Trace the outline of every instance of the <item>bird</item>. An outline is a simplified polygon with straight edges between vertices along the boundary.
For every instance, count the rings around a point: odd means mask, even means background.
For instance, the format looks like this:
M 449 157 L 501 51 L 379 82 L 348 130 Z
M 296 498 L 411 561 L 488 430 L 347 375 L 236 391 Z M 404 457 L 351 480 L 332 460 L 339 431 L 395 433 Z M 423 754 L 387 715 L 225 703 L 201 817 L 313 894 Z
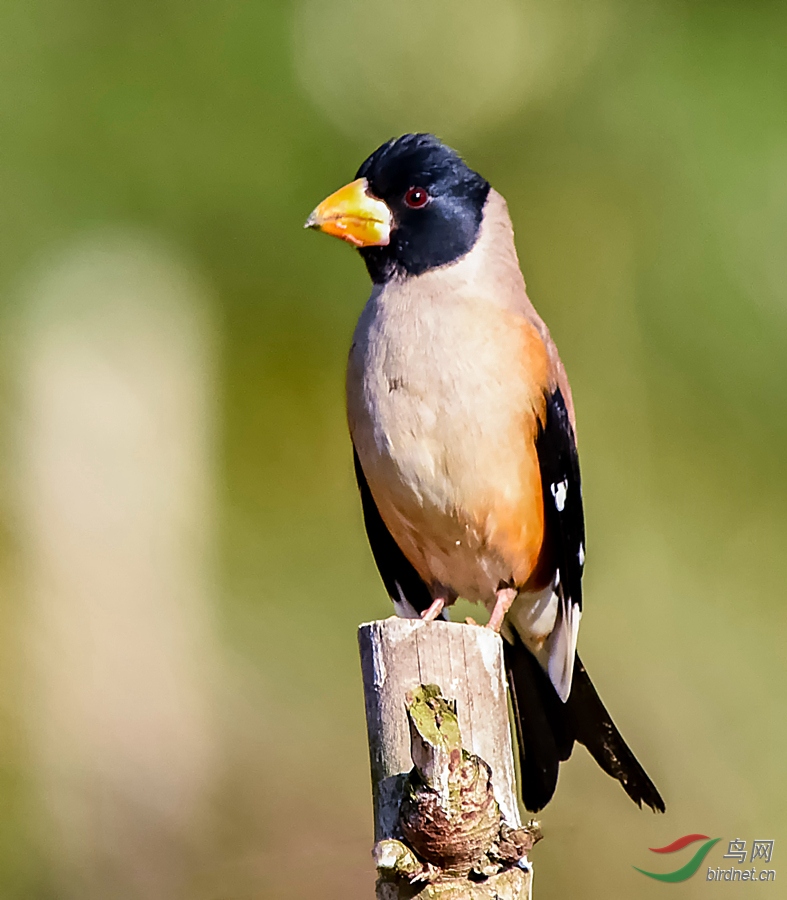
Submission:
M 443 616 L 459 596 L 489 609 L 489 627 L 501 633 L 520 756 L 520 787 L 525 808 L 538 813 L 554 796 L 560 767 L 577 743 L 584 745 L 604 772 L 617 779 L 633 802 L 664 813 L 665 802 L 614 724 L 577 653 L 585 556 L 585 525 L 572 391 L 555 343 L 528 296 L 515 245 L 513 227 L 505 199 L 454 150 L 433 135 L 417 132 L 386 141 L 363 162 L 352 181 L 326 198 L 313 211 L 304 226 L 339 238 L 359 250 L 373 285 L 353 335 L 346 375 L 347 414 L 364 523 L 374 560 L 398 615 L 430 621 Z

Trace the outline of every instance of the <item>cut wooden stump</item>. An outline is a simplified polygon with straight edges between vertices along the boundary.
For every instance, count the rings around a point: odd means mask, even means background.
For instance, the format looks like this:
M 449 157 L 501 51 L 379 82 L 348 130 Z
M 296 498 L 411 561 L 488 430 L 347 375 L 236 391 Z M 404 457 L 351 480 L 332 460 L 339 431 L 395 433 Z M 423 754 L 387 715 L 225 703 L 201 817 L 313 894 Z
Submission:
M 373 788 L 378 900 L 525 900 L 531 896 L 532 868 L 526 855 L 540 835 L 536 823 L 522 827 L 518 809 L 501 637 L 490 630 L 473 625 L 392 618 L 362 625 L 359 632 Z

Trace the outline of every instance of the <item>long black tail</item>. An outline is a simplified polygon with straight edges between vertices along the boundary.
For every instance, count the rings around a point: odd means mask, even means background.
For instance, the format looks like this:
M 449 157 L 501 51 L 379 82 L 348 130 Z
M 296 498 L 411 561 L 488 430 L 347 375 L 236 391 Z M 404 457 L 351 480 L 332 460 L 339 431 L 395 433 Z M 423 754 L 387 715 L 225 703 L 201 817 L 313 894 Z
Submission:
M 559 763 L 569 758 L 575 741 L 584 745 L 605 772 L 618 780 L 631 799 L 641 807 L 643 803 L 655 811 L 665 812 L 665 805 L 658 791 L 623 739 L 598 695 L 578 655 L 575 659 L 571 693 L 565 704 L 561 701 L 547 675 L 517 636 L 513 645 L 505 641 L 505 656 L 519 743 L 522 797 L 527 810 L 536 812 L 543 808 L 553 796 L 557 784 Z

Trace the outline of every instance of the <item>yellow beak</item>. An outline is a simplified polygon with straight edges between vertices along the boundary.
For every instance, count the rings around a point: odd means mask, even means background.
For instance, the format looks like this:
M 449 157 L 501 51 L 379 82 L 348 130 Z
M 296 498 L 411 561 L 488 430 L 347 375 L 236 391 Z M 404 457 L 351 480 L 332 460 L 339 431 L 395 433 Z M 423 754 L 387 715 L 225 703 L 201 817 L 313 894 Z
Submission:
M 391 209 L 382 201 L 368 194 L 368 181 L 364 178 L 360 178 L 343 187 L 328 197 L 316 207 L 307 220 L 304 227 L 316 229 L 344 240 L 357 247 L 384 246 L 389 244 L 392 220 Z

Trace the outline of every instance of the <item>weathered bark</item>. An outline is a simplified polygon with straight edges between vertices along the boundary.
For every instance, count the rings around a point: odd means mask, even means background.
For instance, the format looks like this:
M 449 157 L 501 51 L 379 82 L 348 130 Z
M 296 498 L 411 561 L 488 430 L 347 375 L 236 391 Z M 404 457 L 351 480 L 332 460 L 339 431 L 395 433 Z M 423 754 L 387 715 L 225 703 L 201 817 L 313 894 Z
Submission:
M 525 900 L 530 897 L 532 870 L 526 854 L 540 835 L 534 823 L 522 829 L 516 798 L 514 769 L 501 639 L 495 632 L 477 626 L 392 618 L 362 625 L 359 632 L 369 738 L 374 804 L 378 900 L 493 900 Z

